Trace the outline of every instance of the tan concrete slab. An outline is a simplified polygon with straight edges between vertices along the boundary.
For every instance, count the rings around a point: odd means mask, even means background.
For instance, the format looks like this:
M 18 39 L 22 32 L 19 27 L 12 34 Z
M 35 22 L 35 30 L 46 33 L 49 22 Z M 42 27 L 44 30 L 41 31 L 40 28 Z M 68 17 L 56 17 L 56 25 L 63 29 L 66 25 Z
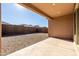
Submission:
M 48 38 L 48 39 L 41 41 L 40 42 L 30 46 L 18 51 L 13 53 L 7 56 L 76 56 L 76 53 L 74 47 L 73 42 L 65 41 L 60 39 L 54 38 Z
M 79 44 L 78 46 L 75 42 L 74 44 L 74 47 L 77 54 L 78 57 L 79 55 Z
M 79 57 L 79 45 L 77 45 L 77 53 Z

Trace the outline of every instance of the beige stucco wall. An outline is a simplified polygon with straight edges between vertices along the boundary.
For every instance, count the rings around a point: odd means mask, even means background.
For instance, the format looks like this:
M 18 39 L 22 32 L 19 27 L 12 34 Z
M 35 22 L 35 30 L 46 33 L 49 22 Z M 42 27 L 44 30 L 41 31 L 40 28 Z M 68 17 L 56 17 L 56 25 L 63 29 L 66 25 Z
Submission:
M 49 26 L 48 31 L 49 36 L 54 37 L 62 38 L 69 39 L 73 39 L 73 14 L 69 14 L 69 15 L 64 16 L 52 19 L 49 19 L 48 22 L 48 28 Z

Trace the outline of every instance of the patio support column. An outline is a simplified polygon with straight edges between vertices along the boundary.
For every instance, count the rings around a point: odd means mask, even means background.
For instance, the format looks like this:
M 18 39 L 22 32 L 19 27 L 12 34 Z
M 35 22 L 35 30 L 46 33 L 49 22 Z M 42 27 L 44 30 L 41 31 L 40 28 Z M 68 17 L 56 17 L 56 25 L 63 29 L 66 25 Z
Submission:
M 70 15 L 61 16 L 53 19 L 49 19 L 48 22 L 48 33 L 49 37 L 53 37 L 67 39 L 73 39 L 73 14 L 68 14 Z
M 1 54 L 1 3 L 0 5 L 0 56 Z
M 76 42 L 79 46 L 79 7 L 76 11 Z

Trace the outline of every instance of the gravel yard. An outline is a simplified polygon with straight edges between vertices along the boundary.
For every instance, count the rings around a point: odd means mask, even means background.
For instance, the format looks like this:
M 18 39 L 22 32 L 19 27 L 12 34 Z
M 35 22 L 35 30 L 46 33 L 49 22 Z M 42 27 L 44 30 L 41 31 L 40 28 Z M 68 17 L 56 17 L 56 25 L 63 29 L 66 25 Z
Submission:
M 6 55 L 12 53 L 13 52 L 21 49 L 29 46 L 41 41 L 47 38 L 48 36 L 48 34 L 46 33 L 33 33 L 35 34 L 30 34 L 22 35 L 14 36 L 2 37 L 2 55 Z

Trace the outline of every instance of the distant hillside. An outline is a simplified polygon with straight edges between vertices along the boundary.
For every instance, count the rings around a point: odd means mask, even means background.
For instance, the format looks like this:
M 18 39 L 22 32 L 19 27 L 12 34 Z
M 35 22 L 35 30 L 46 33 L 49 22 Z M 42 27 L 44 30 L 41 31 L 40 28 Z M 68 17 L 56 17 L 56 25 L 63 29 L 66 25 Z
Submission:
M 21 24 L 16 26 L 19 26 L 30 27 L 40 28 L 40 26 L 38 25 L 34 25 L 34 26 L 30 24 Z M 9 25 L 14 25 L 16 24 L 12 24 L 2 21 L 2 24 Z M 46 26 L 46 28 L 47 28 L 47 27 Z

